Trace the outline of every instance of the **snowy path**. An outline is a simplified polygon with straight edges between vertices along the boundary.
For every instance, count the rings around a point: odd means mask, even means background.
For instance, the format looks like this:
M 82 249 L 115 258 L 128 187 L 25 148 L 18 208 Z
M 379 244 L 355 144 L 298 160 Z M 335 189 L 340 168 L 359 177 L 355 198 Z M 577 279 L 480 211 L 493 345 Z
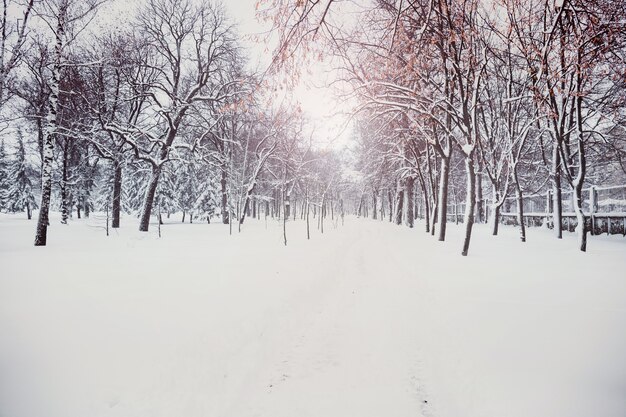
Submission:
M 300 222 L 289 224 L 289 247 L 282 247 L 279 224 L 250 221 L 242 234 L 229 235 L 224 225 L 165 225 L 162 239 L 125 229 L 107 239 L 100 230 L 78 222 L 64 228 L 53 224 L 49 248 L 33 248 L 31 224 L 5 215 L 0 220 L 0 416 L 20 417 L 139 416 L 208 416 L 231 417 L 262 416 L 395 416 L 454 417 L 458 416 L 615 417 L 626 415 L 626 334 L 626 239 L 592 238 L 588 255 L 578 255 L 570 238 L 558 242 L 541 230 L 531 229 L 528 244 L 521 247 L 510 228 L 494 239 L 478 227 L 470 258 L 459 257 L 460 230 L 451 227 L 449 241 L 442 245 L 420 231 L 355 218 L 307 241 Z
M 415 388 L 413 378 L 416 360 L 415 328 L 411 328 L 411 294 L 398 292 L 398 286 L 377 286 L 381 278 L 388 277 L 391 284 L 390 265 L 396 264 L 395 255 L 389 246 L 372 246 L 373 241 L 379 241 L 380 235 L 355 228 L 350 235 L 341 237 L 331 256 L 323 261 L 323 267 L 315 274 L 328 284 L 325 294 L 316 296 L 314 306 L 295 333 L 295 340 L 281 353 L 279 366 L 266 393 L 246 406 L 257 408 L 259 415 L 276 416 L 327 416 L 331 415 L 378 416 L 391 414 L 399 416 L 415 416 L 420 407 L 419 395 Z M 379 256 L 386 262 L 367 262 Z M 248 415 L 244 409 L 232 415 Z

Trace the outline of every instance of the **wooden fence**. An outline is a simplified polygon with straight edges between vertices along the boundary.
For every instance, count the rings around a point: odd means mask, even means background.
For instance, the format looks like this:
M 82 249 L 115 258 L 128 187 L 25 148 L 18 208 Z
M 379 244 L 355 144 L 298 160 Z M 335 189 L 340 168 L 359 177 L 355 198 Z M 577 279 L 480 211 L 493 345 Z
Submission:
M 626 236 L 626 184 L 607 187 L 591 187 L 583 190 L 583 211 L 591 234 L 621 234 Z M 523 196 L 524 223 L 528 226 L 553 228 L 553 206 L 551 190 L 542 193 Z M 577 225 L 577 221 L 574 209 L 574 196 L 573 191 L 564 191 L 562 193 L 562 224 L 563 230 L 574 231 Z M 517 202 L 515 197 L 508 197 L 500 209 L 501 223 L 505 224 L 516 225 L 518 221 Z M 465 203 L 448 205 L 448 221 L 462 222 L 465 208 Z M 486 198 L 483 202 L 487 221 L 491 215 L 491 202 Z

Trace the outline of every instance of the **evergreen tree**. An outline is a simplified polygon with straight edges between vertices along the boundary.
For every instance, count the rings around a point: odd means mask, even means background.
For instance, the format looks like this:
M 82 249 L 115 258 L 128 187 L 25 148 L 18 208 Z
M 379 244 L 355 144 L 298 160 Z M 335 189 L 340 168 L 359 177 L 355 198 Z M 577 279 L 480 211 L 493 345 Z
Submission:
M 197 196 L 194 202 L 194 209 L 198 214 L 199 218 L 206 220 L 210 224 L 211 217 L 220 211 L 220 202 L 221 196 L 219 188 L 219 179 L 217 175 L 213 175 L 209 167 L 206 166 L 200 167 L 196 174 L 196 182 L 198 186 L 195 194 Z M 200 177 L 204 180 L 197 181 Z
M 195 169 L 193 162 L 181 163 L 177 170 L 178 174 L 176 177 L 175 188 L 177 205 L 183 212 L 183 221 L 184 223 L 185 216 L 188 212 L 190 222 L 193 222 L 193 218 L 195 206 L 195 202 L 197 198 L 197 181 Z
M 7 177 L 7 187 L 3 190 L 1 199 L 5 202 L 7 208 L 12 212 L 21 211 L 26 211 L 29 221 L 32 216 L 32 210 L 37 208 L 37 204 L 33 191 L 33 185 L 30 178 L 33 173 L 27 162 L 25 149 L 22 137 L 18 135 L 18 148 L 14 160 L 8 164 Z
M 169 169 L 164 169 L 162 177 L 158 189 L 158 193 L 160 197 L 160 208 L 162 213 L 166 213 L 168 218 L 170 214 L 176 213 L 180 208 L 178 201 L 178 196 L 176 179 L 177 177 L 175 170 Z

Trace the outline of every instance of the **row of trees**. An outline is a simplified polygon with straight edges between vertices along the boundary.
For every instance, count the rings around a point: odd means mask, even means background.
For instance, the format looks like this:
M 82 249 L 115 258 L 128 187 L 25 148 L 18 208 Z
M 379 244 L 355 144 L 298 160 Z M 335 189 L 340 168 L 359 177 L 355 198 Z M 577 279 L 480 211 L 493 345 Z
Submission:
M 139 230 L 148 231 L 151 218 L 182 211 L 182 220 L 221 218 L 222 223 L 244 223 L 246 216 L 307 217 L 309 212 L 326 214 L 327 209 L 342 211 L 340 192 L 342 182 L 338 155 L 312 148 L 310 133 L 300 110 L 286 99 L 276 100 L 265 83 L 247 69 L 246 59 L 235 30 L 220 3 L 188 0 L 146 0 L 136 14 L 110 33 L 89 31 L 104 2 L 99 0 L 47 0 L 25 4 L 4 2 L 5 12 L 19 7 L 22 17 L 17 32 L 7 34 L 2 50 L 12 52 L 11 67 L 6 66 L 3 110 L 14 152 L 6 152 L 2 145 L 0 176 L 0 210 L 30 211 L 40 206 L 35 245 L 46 245 L 50 209 L 59 208 L 63 224 L 76 212 L 77 217 L 88 216 L 93 209 L 111 212 L 111 227 L 120 228 L 122 212 L 136 213 L 140 219 Z M 39 151 L 28 155 L 22 136 L 34 139 Z M 4 28 L 10 26 L 5 13 Z
M 338 155 L 312 147 L 311 132 L 297 106 L 276 99 L 268 73 L 263 79 L 246 70 L 246 60 L 235 30 L 220 4 L 190 0 L 146 0 L 129 19 L 110 31 L 91 32 L 105 0 L 4 1 L 0 64 L 0 103 L 4 129 L 12 139 L 9 153 L 3 147 L 0 171 L 0 208 L 15 211 L 40 207 L 35 245 L 46 245 L 50 205 L 60 208 L 63 223 L 73 214 L 89 216 L 91 209 L 110 209 L 113 227 L 120 227 L 121 211 L 138 213 L 141 231 L 147 231 L 153 214 L 180 211 L 190 220 L 218 215 L 225 224 L 262 211 L 284 219 L 314 211 L 322 229 L 324 216 L 342 213 L 349 207 L 357 213 L 412 224 L 418 212 L 425 217 L 426 231 L 445 241 L 449 201 L 465 200 L 463 256 L 468 254 L 474 221 L 485 221 L 487 200 L 494 234 L 498 232 L 499 212 L 507 197 L 516 195 L 521 239 L 525 240 L 522 197 L 551 188 L 554 231 L 562 237 L 562 193 L 570 190 L 574 195 L 580 250 L 586 250 L 587 223 L 583 210 L 583 188 L 588 185 L 624 182 L 624 104 L 625 12 L 619 0 L 600 1 L 564 0 L 537 1 L 377 0 L 356 4 L 335 1 L 261 1 L 260 13 L 273 23 L 280 42 L 271 68 L 288 74 L 281 82 L 294 83 L 302 69 L 302 54 L 332 62 L 346 98 L 356 104 L 357 167 L 364 181 L 348 183 Z M 39 151 L 29 153 L 29 138 Z
M 522 196 L 551 188 L 553 218 L 551 224 L 558 239 L 562 236 L 562 195 L 565 190 L 573 191 L 580 251 L 586 251 L 588 226 L 583 210 L 583 187 L 595 184 L 624 183 L 626 167 L 622 160 L 626 153 L 624 80 L 626 49 L 626 10 L 621 0 L 502 0 L 491 2 L 476 0 L 376 0 L 356 6 L 332 0 L 317 2 L 267 2 L 265 11 L 281 29 L 281 56 L 285 61 L 304 52 L 314 56 L 332 51 L 330 58 L 359 108 L 355 113 L 360 139 L 359 166 L 366 179 L 362 191 L 370 205 L 372 214 L 386 210 L 411 224 L 414 216 L 414 191 L 419 191 L 426 220 L 426 230 L 445 241 L 448 206 L 451 198 L 465 200 L 463 256 L 468 254 L 474 222 L 485 220 L 485 200 L 489 200 L 494 235 L 498 233 L 499 211 L 508 196 L 517 196 L 521 241 L 525 241 Z M 358 17 L 358 25 L 346 23 L 347 12 Z

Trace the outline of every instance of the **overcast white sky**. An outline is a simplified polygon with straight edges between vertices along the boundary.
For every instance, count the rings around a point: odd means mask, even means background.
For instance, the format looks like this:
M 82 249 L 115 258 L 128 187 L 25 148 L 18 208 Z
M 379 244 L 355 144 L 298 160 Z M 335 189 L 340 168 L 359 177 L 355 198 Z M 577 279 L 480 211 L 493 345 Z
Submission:
M 317 63 L 311 74 L 303 72 L 300 83 L 292 93 L 295 99 L 300 103 L 303 110 L 314 125 L 316 142 L 322 146 L 326 143 L 332 141 L 334 147 L 343 145 L 348 139 L 351 133 L 351 128 L 341 132 L 346 124 L 346 118 L 337 114 L 338 105 L 331 89 L 325 86 L 328 77 L 327 73 L 328 69 L 323 63 Z M 264 42 L 258 43 L 254 41 L 255 35 L 266 34 L 271 28 L 268 23 L 257 21 L 255 5 L 257 0 L 222 0 L 231 17 L 238 25 L 240 34 L 244 37 L 244 43 L 249 50 L 252 65 L 264 69 L 270 64 L 272 52 L 276 45 L 275 41 Z

